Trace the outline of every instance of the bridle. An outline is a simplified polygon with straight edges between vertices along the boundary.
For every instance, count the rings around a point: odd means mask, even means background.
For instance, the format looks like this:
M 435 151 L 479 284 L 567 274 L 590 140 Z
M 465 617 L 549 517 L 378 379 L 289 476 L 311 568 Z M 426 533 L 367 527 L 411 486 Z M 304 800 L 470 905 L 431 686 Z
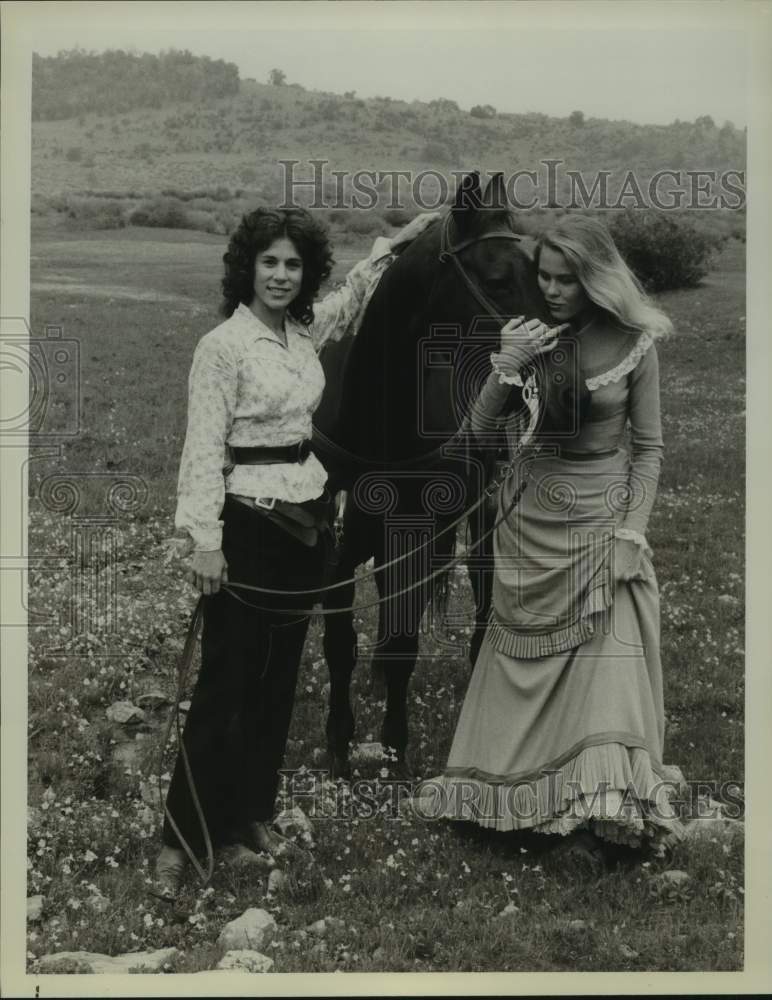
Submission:
M 493 239 L 504 239 L 521 243 L 523 238 L 509 230 L 498 230 L 470 237 L 454 245 L 450 242 L 450 233 L 452 222 L 452 213 L 448 213 L 442 223 L 440 251 L 438 259 L 441 264 L 451 261 L 455 267 L 466 288 L 484 310 L 488 317 L 504 322 L 506 318 L 472 278 L 459 257 L 460 252 L 482 241 Z
M 452 213 L 450 211 L 443 220 L 440 235 L 440 247 L 437 259 L 441 265 L 452 262 L 465 287 L 484 311 L 487 318 L 496 320 L 503 325 L 507 318 L 483 291 L 464 266 L 459 256 L 462 251 L 485 240 L 503 239 L 521 243 L 523 238 L 509 230 L 498 230 L 469 237 L 455 244 L 451 242 Z M 358 465 L 362 470 L 377 470 L 423 468 L 433 465 L 447 457 L 449 448 L 465 440 L 468 434 L 468 424 L 466 418 L 452 437 L 432 451 L 411 459 L 389 460 L 369 460 L 353 453 L 335 442 L 314 426 L 313 431 L 313 440 L 319 451 L 325 451 L 333 458 Z M 439 280 L 439 273 L 434 283 Z

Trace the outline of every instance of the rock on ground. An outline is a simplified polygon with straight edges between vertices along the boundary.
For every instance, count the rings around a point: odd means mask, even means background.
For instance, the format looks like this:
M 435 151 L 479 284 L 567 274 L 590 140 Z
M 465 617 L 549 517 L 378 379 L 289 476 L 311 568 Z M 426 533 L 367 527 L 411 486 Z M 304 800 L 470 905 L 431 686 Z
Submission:
M 160 972 L 165 964 L 176 958 L 179 953 L 174 947 L 150 952 L 140 952 L 111 956 L 95 953 L 74 951 L 54 953 L 40 958 L 40 971 L 44 973 L 56 971 L 57 965 L 71 962 L 89 967 L 93 974 L 127 974 L 130 969 L 141 968 L 145 971 Z
M 671 869 L 663 872 L 657 876 L 656 880 L 662 884 L 669 886 L 679 886 L 685 884 L 689 879 L 688 873 L 684 871 L 675 869 Z
M 286 877 L 280 869 L 273 869 L 269 874 L 267 886 L 268 892 L 273 893 L 280 891 L 286 883 Z
M 217 965 L 217 970 L 224 970 L 245 971 L 251 973 L 258 973 L 269 972 L 274 963 L 273 959 L 257 951 L 244 949 L 228 951 Z
M 299 806 L 294 806 L 293 808 L 282 811 L 276 818 L 274 822 L 275 827 L 285 836 L 291 836 L 296 833 L 308 838 L 313 837 L 313 826 L 311 822 Z
M 277 926 L 275 919 L 266 910 L 255 908 L 249 908 L 241 916 L 225 925 L 218 938 L 218 945 L 226 951 L 235 950 L 253 950 L 258 951 L 267 946 L 276 934 Z
M 323 936 L 328 930 L 341 929 L 345 927 L 344 921 L 339 918 L 331 916 L 327 916 L 316 921 L 308 925 L 305 930 L 318 936 Z
M 158 689 L 153 689 L 144 692 L 136 697 L 136 701 L 140 708 L 151 711 L 169 703 L 169 700 L 166 694 L 162 691 Z
M 145 713 L 139 708 L 129 701 L 117 701 L 107 708 L 106 713 L 108 720 L 121 724 L 138 723 L 144 721 L 145 717 Z

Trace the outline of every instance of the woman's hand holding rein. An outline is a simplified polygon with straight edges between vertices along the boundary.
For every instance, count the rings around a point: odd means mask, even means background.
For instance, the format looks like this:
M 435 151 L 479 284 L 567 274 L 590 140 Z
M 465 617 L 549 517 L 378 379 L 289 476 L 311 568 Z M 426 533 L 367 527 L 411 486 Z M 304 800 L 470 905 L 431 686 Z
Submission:
M 199 551 L 193 553 L 188 571 L 185 579 L 204 595 L 208 596 L 218 593 L 221 583 L 228 583 L 227 563 L 221 550 Z

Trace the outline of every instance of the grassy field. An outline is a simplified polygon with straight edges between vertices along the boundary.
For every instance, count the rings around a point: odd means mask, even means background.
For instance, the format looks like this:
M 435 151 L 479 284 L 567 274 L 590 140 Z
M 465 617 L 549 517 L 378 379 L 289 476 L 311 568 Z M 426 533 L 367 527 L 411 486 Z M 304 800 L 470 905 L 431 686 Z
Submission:
M 702 840 L 679 848 L 670 865 L 690 874 L 686 884 L 664 891 L 653 865 L 609 872 L 599 880 L 536 853 L 531 842 L 380 812 L 370 819 L 319 819 L 313 856 L 291 861 L 283 890 L 268 896 L 265 876 L 219 866 L 209 890 L 191 889 L 176 911 L 153 905 L 144 884 L 158 848 L 160 812 L 148 790 L 159 768 L 160 736 L 169 704 L 151 712 L 134 731 L 106 719 L 109 704 L 154 692 L 173 700 L 176 662 L 194 596 L 162 544 L 172 531 L 176 472 L 184 431 L 186 379 L 194 344 L 215 323 L 223 237 L 159 230 L 71 233 L 41 229 L 32 232 L 33 334 L 55 324 L 80 346 L 78 434 L 62 443 L 58 456 L 35 459 L 30 466 L 30 555 L 41 563 L 30 575 L 31 648 L 29 666 L 29 894 L 43 894 L 43 919 L 29 928 L 30 971 L 39 956 L 62 949 L 111 953 L 176 946 L 175 972 L 212 968 L 219 957 L 215 942 L 222 924 L 254 905 L 270 910 L 281 928 L 271 952 L 277 971 L 728 970 L 742 968 L 743 846 Z M 662 649 L 667 719 L 666 761 L 680 766 L 688 780 L 743 783 L 744 246 L 730 240 L 716 269 L 700 287 L 660 296 L 677 332 L 660 350 L 666 459 L 650 532 L 662 597 Z M 419 774 L 428 778 L 443 767 L 469 674 L 465 656 L 449 654 L 437 634 L 426 636 L 411 695 L 411 757 Z M 317 767 L 324 741 L 326 671 L 317 620 L 306 646 L 286 765 Z M 356 676 L 358 740 L 377 739 L 383 706 L 369 696 L 366 656 Z M 112 514 L 106 497 L 122 477 L 137 496 L 133 509 Z M 471 608 L 464 575 L 456 575 L 450 608 L 458 617 Z M 368 247 L 353 241 L 339 245 L 337 277 Z M 325 915 L 341 921 L 318 943 L 303 928 Z M 51 409 L 51 427 L 77 408 L 65 399 Z M 372 639 L 376 622 L 368 612 L 358 626 Z M 365 764 L 361 775 L 376 777 L 378 764 Z M 67 493 L 56 476 L 74 485 Z

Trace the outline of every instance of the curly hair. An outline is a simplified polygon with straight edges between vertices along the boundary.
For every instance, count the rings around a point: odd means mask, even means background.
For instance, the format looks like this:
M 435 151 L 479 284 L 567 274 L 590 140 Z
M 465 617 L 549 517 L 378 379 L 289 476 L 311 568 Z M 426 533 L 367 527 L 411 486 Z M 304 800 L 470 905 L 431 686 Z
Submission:
M 249 307 L 255 296 L 255 263 L 257 255 L 279 238 L 286 237 L 295 245 L 303 263 L 303 273 L 300 291 L 286 310 L 297 320 L 307 325 L 314 321 L 313 303 L 320 286 L 332 271 L 333 259 L 326 229 L 303 208 L 279 209 L 260 207 L 245 215 L 231 237 L 224 258 L 225 272 L 222 280 L 223 302 L 220 311 L 229 318 L 241 302 Z

